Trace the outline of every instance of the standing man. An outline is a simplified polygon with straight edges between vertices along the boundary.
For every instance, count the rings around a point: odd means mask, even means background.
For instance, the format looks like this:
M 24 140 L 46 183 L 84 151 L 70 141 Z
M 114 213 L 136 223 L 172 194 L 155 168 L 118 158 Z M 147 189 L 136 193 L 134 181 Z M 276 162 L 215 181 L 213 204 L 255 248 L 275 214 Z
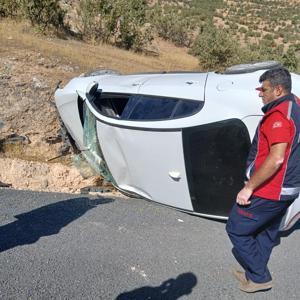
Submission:
M 272 278 L 267 266 L 273 247 L 279 243 L 279 227 L 282 219 L 289 205 L 298 197 L 300 189 L 300 100 L 291 93 L 291 74 L 284 68 L 276 68 L 264 72 L 258 80 L 263 85 L 257 89 L 264 105 L 262 109 L 264 116 L 258 126 L 250 151 L 247 162 L 247 174 L 248 180 L 243 188 L 237 195 L 236 202 L 232 209 L 227 223 L 226 230 L 233 245 L 232 253 L 244 270 L 234 270 L 233 274 L 239 282 L 241 291 L 250 293 L 272 289 Z

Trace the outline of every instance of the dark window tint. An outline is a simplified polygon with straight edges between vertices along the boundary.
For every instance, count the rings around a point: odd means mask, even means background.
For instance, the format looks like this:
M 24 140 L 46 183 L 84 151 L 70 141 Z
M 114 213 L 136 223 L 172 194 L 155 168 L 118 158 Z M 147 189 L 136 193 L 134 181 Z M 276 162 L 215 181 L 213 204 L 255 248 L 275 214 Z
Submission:
M 194 114 L 202 108 L 204 103 L 203 101 L 198 101 L 178 99 L 169 98 L 165 97 L 161 97 L 145 96 L 142 95 L 140 96 L 131 97 L 126 106 L 121 116 L 122 119 L 131 120 L 165 120 L 184 117 Z
M 172 117 L 174 118 L 178 118 L 183 117 L 194 114 L 195 113 L 201 109 L 203 107 L 204 101 L 197 101 L 181 100 L 179 104 L 178 104 L 174 113 Z
M 166 120 L 185 117 L 194 114 L 203 107 L 204 101 L 199 101 L 178 99 L 163 97 L 140 95 L 110 94 L 99 93 L 99 95 L 90 101 L 96 110 L 102 114 L 109 117 L 118 118 L 125 120 L 142 120 L 147 121 L 162 120 Z
M 131 96 L 126 105 L 121 115 L 120 114 L 121 119 L 129 119 L 130 114 L 134 107 L 137 105 L 138 101 L 138 97 Z
M 140 96 L 137 103 L 130 114 L 128 120 L 156 120 L 169 119 L 176 105 L 178 100 L 167 98 L 163 99 L 147 97 L 148 96 Z

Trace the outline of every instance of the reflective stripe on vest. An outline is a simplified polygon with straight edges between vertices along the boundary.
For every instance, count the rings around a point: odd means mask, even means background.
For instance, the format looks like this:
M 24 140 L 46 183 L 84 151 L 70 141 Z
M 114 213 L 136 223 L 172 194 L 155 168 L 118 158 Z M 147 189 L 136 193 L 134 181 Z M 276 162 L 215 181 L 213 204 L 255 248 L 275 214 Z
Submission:
M 300 192 L 300 187 L 295 187 L 291 188 L 282 188 L 281 191 L 281 195 L 292 195 L 296 194 Z

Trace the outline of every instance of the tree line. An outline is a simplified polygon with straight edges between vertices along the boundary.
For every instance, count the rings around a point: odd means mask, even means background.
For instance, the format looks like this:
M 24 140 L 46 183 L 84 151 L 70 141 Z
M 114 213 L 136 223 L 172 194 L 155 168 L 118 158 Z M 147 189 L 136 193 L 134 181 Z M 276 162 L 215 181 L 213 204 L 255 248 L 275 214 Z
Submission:
M 235 37 L 226 29 L 217 28 L 211 21 L 216 8 L 211 4 L 205 8 L 204 1 L 157 1 L 156 4 L 150 6 L 147 0 L 80 0 L 77 12 L 80 24 L 80 31 L 76 33 L 77 37 L 87 41 L 92 40 L 96 42 L 108 43 L 125 49 L 142 52 L 146 50 L 155 36 L 168 40 L 179 46 L 188 47 L 190 53 L 198 58 L 202 70 L 222 70 L 230 65 L 263 60 L 278 60 L 292 71 L 299 71 L 300 67 L 296 52 L 300 50 L 300 45 L 293 45 L 286 50 L 281 46 L 276 45 L 272 39 L 265 39 L 255 43 L 239 43 Z M 59 33 L 70 33 L 68 26 L 64 21 L 66 12 L 62 7 L 59 0 L 0 0 L 0 16 L 3 17 L 27 19 L 34 26 L 44 33 L 52 32 Z

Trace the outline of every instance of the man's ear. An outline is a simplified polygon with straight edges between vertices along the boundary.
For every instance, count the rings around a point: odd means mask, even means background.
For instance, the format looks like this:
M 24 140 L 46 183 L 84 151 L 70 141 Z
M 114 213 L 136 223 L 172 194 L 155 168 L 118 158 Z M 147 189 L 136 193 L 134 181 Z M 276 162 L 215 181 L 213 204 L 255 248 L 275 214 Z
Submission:
M 275 88 L 275 95 L 278 97 L 283 96 L 285 93 L 285 89 L 281 86 L 283 85 L 277 85 Z

